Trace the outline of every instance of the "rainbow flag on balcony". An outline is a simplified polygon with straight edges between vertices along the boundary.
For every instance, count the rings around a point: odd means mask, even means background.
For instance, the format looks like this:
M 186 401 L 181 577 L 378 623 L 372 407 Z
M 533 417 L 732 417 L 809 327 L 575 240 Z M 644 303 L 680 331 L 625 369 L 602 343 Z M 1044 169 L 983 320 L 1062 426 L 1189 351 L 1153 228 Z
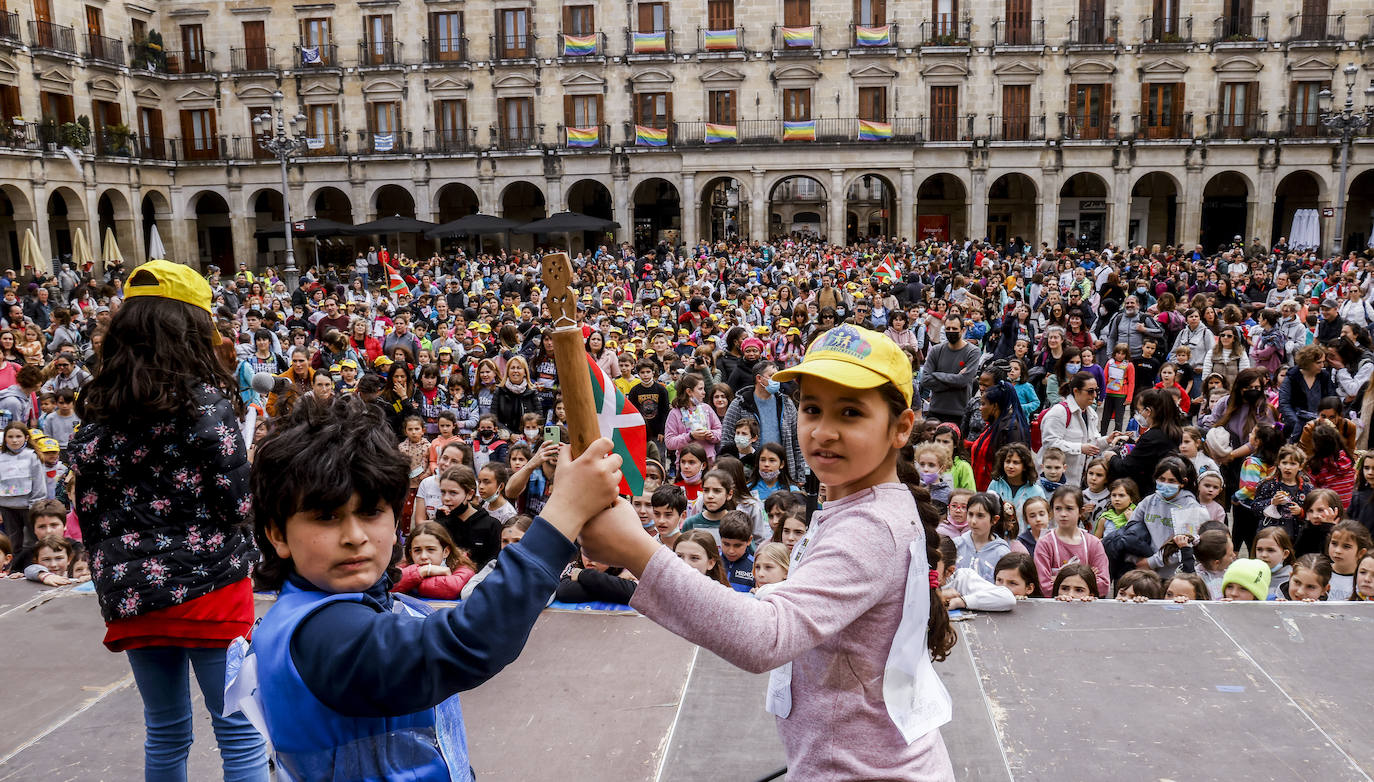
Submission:
M 667 146 L 668 132 L 666 128 L 662 129 L 648 127 L 640 125 L 635 125 L 635 146 L 663 147 Z
M 781 27 L 784 45 L 789 48 L 812 48 L 816 47 L 815 27 Z
M 666 31 L 656 31 L 643 33 L 637 32 L 633 33 L 632 42 L 632 51 L 637 54 L 656 53 L 666 53 Z
M 884 140 L 892 138 L 893 132 L 892 124 L 888 122 L 883 122 L 860 119 L 858 135 L 860 140 L 870 141 L 879 140 Z
M 570 127 L 566 128 L 567 141 L 568 146 L 574 148 L 589 148 L 597 146 L 599 142 L 599 129 L 596 125 L 589 127 Z
M 739 48 L 737 29 L 727 29 L 725 30 L 706 30 L 703 34 L 703 49 L 710 51 L 735 50 Z
M 597 53 L 598 45 L 597 37 L 595 33 L 584 35 L 563 35 L 563 56 L 582 56 L 593 55 Z
M 719 143 L 738 142 L 738 133 L 736 125 L 717 124 L 709 122 L 705 124 L 705 140 L 707 144 Z
M 855 39 L 858 46 L 871 47 L 883 47 L 892 45 L 891 25 L 873 26 L 874 27 L 855 26 Z
M 815 141 L 816 124 L 814 120 L 807 120 L 805 121 L 784 121 L 783 126 L 783 141 Z

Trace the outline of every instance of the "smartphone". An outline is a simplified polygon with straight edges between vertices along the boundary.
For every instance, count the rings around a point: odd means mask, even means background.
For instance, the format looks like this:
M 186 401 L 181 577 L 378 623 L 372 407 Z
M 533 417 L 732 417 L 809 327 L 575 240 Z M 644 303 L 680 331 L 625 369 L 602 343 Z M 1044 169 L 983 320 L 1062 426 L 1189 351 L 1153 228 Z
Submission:
M 551 442 L 557 444 L 561 443 L 561 430 L 560 426 L 550 425 L 544 427 L 543 440 L 546 443 Z

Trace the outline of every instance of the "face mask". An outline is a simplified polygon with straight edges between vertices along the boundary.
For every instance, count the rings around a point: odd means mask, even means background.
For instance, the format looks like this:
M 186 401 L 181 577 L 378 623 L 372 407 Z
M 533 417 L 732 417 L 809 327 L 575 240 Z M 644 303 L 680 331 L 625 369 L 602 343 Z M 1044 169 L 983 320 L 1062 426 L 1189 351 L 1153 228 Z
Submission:
M 483 430 L 478 433 L 480 439 L 486 442 L 493 440 L 495 436 L 495 432 L 490 431 L 486 430 Z
M 752 442 L 752 438 L 747 435 L 737 435 L 734 439 L 737 448 L 741 450 L 748 448 Z
M 1074 374 L 1080 371 L 1081 365 L 1078 363 L 1069 362 L 1071 363 L 1066 363 L 1065 368 L 1067 374 Z
M 1173 484 L 1169 484 L 1158 482 L 1156 484 L 1156 492 L 1162 497 L 1167 500 L 1174 498 L 1180 492 L 1180 486 Z
M 781 385 L 779 381 L 769 380 L 765 387 L 767 392 L 774 395 L 780 391 Z
M 779 479 L 780 474 L 780 470 L 759 470 L 758 475 L 764 481 L 768 483 L 772 483 Z
M 1258 389 L 1247 389 L 1242 392 L 1242 399 L 1249 403 L 1253 404 L 1261 398 L 1263 392 Z
M 945 331 L 946 340 L 951 343 L 959 341 L 962 333 L 958 331 L 949 330 Z
M 932 485 L 938 482 L 940 478 L 940 474 L 936 472 L 921 472 L 920 475 L 923 482 L 927 485 Z
M 1139 426 L 1143 428 L 1148 426 L 1148 422 L 1143 413 L 1144 412 L 1136 412 L 1133 417 L 1136 422 Z
M 524 433 L 527 439 L 533 440 L 537 439 L 540 433 L 540 429 L 525 429 Z
M 1137 289 L 1137 293 L 1143 294 L 1146 293 L 1147 289 L 1145 286 L 1139 286 Z

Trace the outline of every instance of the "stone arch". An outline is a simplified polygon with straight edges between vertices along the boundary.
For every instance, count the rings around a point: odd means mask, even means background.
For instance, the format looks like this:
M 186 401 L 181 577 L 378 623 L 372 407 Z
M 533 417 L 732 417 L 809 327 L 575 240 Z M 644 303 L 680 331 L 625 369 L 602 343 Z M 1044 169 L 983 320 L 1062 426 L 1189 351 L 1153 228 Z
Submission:
M 632 190 L 631 201 L 632 225 L 630 235 L 638 251 L 643 252 L 654 248 L 661 242 L 665 242 L 671 247 L 675 247 L 682 242 L 682 209 L 680 187 L 674 182 L 662 176 L 648 176 L 639 181 Z
M 305 200 L 305 206 L 306 216 L 310 216 L 329 219 L 348 224 L 354 224 L 353 207 L 351 199 L 347 192 L 335 186 L 325 185 L 312 190 Z
M 1318 210 L 1327 203 L 1324 183 L 1317 173 L 1303 168 L 1289 172 L 1276 183 L 1272 199 L 1271 235 L 1268 239 L 1270 248 L 1275 245 L 1280 237 L 1288 237 L 1289 245 L 1293 247 L 1294 237 L 1290 235 L 1297 210 Z M 1317 239 L 1320 248 L 1320 227 Z M 1318 226 L 1322 222 L 1318 216 Z
M 698 190 L 700 201 L 698 207 L 700 211 L 697 224 L 700 236 L 714 242 L 736 237 L 748 238 L 750 234 L 751 198 L 746 180 L 731 175 L 713 172 L 705 175 L 705 180 Z
M 1129 231 L 1128 236 L 1132 245 L 1177 245 L 1181 223 L 1182 184 L 1173 174 L 1166 171 L 1151 171 L 1140 175 L 1133 184 L 1130 196 Z
M 796 231 L 818 234 L 822 239 L 828 239 L 829 223 L 829 192 L 821 177 L 813 173 L 797 172 L 773 177 L 765 189 L 768 200 L 768 216 L 767 235 L 772 236 L 783 235 Z
M 45 206 L 48 217 L 49 235 L 40 239 L 40 246 L 46 245 L 44 249 L 50 259 L 63 259 L 71 256 L 74 235 L 77 228 L 89 229 L 84 202 L 79 193 L 70 187 L 57 186 L 49 194 Z M 55 265 L 54 270 L 61 268 Z
M 93 255 L 98 259 L 101 254 L 107 229 L 113 229 L 115 242 L 124 258 L 129 259 L 136 255 L 135 235 L 136 231 L 136 222 L 132 207 L 126 194 L 119 189 L 109 188 L 100 193 L 97 202 L 97 228 L 96 235 L 89 237 Z
M 34 207 L 29 194 L 12 184 L 2 184 L 0 188 L 0 265 L 20 271 L 20 257 L 19 244 L 25 230 L 36 226 Z
M 1108 179 L 1093 171 L 1077 171 L 1063 178 L 1058 195 L 1058 228 L 1056 232 L 1056 246 L 1060 249 L 1076 247 L 1091 249 L 1100 249 L 1109 235 L 1112 218 L 1112 196 Z
M 1344 229 L 1337 227 L 1342 239 L 1341 250 L 1346 251 L 1365 247 L 1374 231 L 1374 165 L 1355 171 L 1349 172 L 1346 191 L 1336 197 L 1346 199 L 1346 208 L 1344 216 Z
M 1038 233 L 1038 204 L 1042 196 L 1033 178 L 1019 171 L 1003 173 L 992 180 L 988 189 L 986 234 L 995 243 L 1005 243 L 1017 237 L 1025 243 L 1035 246 Z
M 898 191 L 892 175 L 875 171 L 857 173 L 845 184 L 846 242 L 854 243 L 870 237 L 880 236 L 891 237 L 897 233 L 895 219 L 898 212 Z
M 434 193 L 431 213 L 436 215 L 435 222 L 442 224 L 481 211 L 480 197 L 471 186 L 460 182 L 449 182 L 436 189 Z
M 1228 169 L 1214 173 L 1204 185 L 1201 209 L 1201 235 L 1199 240 L 1206 252 L 1214 252 L 1219 247 L 1230 244 L 1236 236 L 1240 236 L 1242 242 L 1246 242 L 1251 220 L 1249 200 L 1255 192 L 1254 184 L 1244 173 Z
M 932 174 L 924 178 L 916 188 L 916 234 L 913 238 L 918 240 L 927 238 L 943 241 L 957 240 L 968 235 L 969 184 L 957 173 L 952 171 Z

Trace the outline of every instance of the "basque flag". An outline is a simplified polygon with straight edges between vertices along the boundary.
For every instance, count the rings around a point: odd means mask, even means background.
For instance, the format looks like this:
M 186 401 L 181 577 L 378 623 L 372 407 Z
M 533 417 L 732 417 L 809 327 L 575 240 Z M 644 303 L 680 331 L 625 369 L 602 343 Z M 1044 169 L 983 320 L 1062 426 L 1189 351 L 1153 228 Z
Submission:
M 614 445 L 613 452 L 622 456 L 622 479 L 619 489 L 621 495 L 638 496 L 643 493 L 646 464 L 646 427 L 643 417 L 593 359 L 588 353 L 586 358 L 591 379 L 598 427 L 602 436 L 612 440 Z
M 898 278 L 898 271 L 894 262 L 893 256 L 889 252 L 875 270 L 873 276 L 882 282 L 890 284 L 896 282 Z
M 402 292 L 409 293 L 410 290 L 403 278 L 396 269 L 389 264 L 383 261 L 382 264 L 387 275 L 388 281 L 388 287 L 393 296 Z

